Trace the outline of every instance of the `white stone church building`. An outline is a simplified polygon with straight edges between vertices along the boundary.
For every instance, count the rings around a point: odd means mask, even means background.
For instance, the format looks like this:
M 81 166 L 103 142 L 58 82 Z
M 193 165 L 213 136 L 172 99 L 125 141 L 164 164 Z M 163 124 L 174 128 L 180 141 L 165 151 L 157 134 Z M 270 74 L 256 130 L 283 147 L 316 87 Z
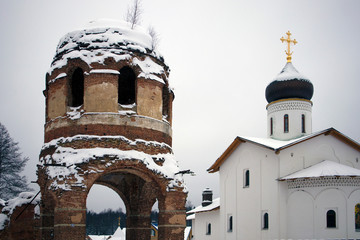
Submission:
M 312 132 L 312 104 L 313 86 L 309 79 L 298 72 L 289 60 L 284 68 L 276 78 L 266 87 L 268 138 L 242 137 L 238 136 L 217 160 L 208 168 L 209 173 L 219 172 L 220 188 L 220 198 L 212 201 L 205 197 L 202 205 L 189 212 L 193 225 L 193 239 L 247 239 L 360 239 L 360 144 L 333 128 L 326 129 L 318 132 Z

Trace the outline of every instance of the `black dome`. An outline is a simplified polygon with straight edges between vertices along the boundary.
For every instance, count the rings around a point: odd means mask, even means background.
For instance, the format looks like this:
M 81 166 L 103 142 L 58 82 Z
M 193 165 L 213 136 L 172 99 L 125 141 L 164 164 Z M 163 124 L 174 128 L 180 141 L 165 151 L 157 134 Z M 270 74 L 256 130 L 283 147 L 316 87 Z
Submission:
M 291 62 L 288 62 L 282 70 L 274 80 L 267 86 L 265 94 L 268 102 L 269 103 L 277 100 L 291 98 L 300 98 L 304 99 L 311 100 L 314 91 L 312 83 L 304 76 L 297 71 L 293 66 Z

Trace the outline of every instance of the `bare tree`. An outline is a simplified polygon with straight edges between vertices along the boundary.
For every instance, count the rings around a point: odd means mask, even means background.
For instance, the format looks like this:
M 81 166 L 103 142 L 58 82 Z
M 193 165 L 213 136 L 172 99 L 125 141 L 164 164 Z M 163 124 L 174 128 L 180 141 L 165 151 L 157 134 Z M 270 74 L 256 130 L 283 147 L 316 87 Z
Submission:
M 129 7 L 128 8 L 126 18 L 125 20 L 131 24 L 131 29 L 134 29 L 136 24 L 137 25 L 140 24 L 141 20 L 142 9 L 141 4 L 141 0 L 134 0 L 133 5 Z
M 154 27 L 150 26 L 148 28 L 148 32 L 152 39 L 151 44 L 152 49 L 150 50 L 156 50 L 158 46 L 160 41 L 158 33 L 155 31 Z

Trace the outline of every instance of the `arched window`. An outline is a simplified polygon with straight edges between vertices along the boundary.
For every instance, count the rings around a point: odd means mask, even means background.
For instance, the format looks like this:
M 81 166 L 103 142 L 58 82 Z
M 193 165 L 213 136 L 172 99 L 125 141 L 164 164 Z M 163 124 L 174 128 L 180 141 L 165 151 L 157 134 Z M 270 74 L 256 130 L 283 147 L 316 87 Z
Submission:
M 248 169 L 247 168 L 244 172 L 244 187 L 249 187 L 250 181 L 250 173 Z
M 232 232 L 233 230 L 233 216 L 230 215 L 228 219 L 228 232 Z
M 328 210 L 326 214 L 327 228 L 336 228 L 336 212 L 333 210 Z
M 209 223 L 207 224 L 206 235 L 211 235 L 211 223 Z
M 118 103 L 126 105 L 127 104 L 131 104 L 135 103 L 135 89 L 136 83 L 135 85 L 136 80 L 136 76 L 134 72 L 131 68 L 126 66 L 121 69 L 118 81 Z
M 302 133 L 305 133 L 306 132 L 305 127 L 305 116 L 303 113 L 301 117 L 302 119 L 301 120 L 302 126 L 301 124 L 302 129 Z
M 284 117 L 284 131 L 285 133 L 289 132 L 289 118 L 288 114 L 285 114 Z
M 77 68 L 73 73 L 70 80 L 69 85 L 69 93 L 70 99 L 69 97 L 68 105 L 71 107 L 77 107 L 82 105 L 83 104 L 84 90 L 84 77 L 83 72 L 81 68 Z
M 273 133 L 273 118 L 270 118 L 270 134 L 272 137 Z
M 356 232 L 360 232 L 360 203 L 359 203 L 355 205 L 355 230 Z
M 269 227 L 269 216 L 267 212 L 265 214 L 264 212 L 263 219 L 263 229 L 268 229 Z

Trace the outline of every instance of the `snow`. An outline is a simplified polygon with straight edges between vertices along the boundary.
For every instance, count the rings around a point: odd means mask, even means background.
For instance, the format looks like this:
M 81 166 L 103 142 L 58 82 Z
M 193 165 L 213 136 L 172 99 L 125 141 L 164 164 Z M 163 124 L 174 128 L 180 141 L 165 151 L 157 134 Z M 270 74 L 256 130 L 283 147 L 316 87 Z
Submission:
M 29 204 L 30 202 L 34 205 L 38 205 L 39 204 L 41 199 L 41 195 L 39 194 L 36 196 L 36 193 L 32 192 L 23 192 L 18 195 L 18 197 L 11 199 L 5 202 L 5 206 L 2 210 L 1 214 L 0 215 L 0 230 L 3 230 L 6 226 L 9 221 L 12 214 L 16 207 L 20 207 L 20 206 Z M 35 215 L 40 215 L 40 213 L 37 213 L 37 210 L 35 210 Z M 35 197 L 37 198 L 33 199 Z
M 113 235 L 112 235 L 111 239 L 114 240 L 125 240 L 125 231 L 119 227 L 118 227 Z
M 204 212 L 214 210 L 216 208 L 220 207 L 220 198 L 217 198 L 213 200 L 211 204 L 203 207 L 202 205 L 199 206 L 187 212 L 187 214 L 195 213 L 200 212 Z
M 186 240 L 190 237 L 189 236 L 191 230 L 191 227 L 187 226 L 184 231 L 184 240 Z
M 332 161 L 326 160 L 291 174 L 281 178 L 278 180 L 288 180 L 300 178 L 307 178 L 328 177 L 332 177 L 336 176 L 343 177 L 360 177 L 360 170 Z
M 119 71 L 111 69 L 94 69 L 89 72 L 91 73 L 99 73 L 112 74 L 119 75 L 120 73 Z
M 88 64 L 91 69 L 91 63 L 97 63 L 104 64 L 105 59 L 112 58 L 117 62 L 124 60 L 131 60 L 134 51 L 140 52 L 148 56 L 151 56 L 163 62 L 163 58 L 152 50 L 152 38 L 142 27 L 136 26 L 132 30 L 130 24 L 124 21 L 104 19 L 90 22 L 84 29 L 71 32 L 65 35 L 60 41 L 57 48 L 55 57 L 48 73 L 51 74 L 53 70 L 60 68 L 66 65 L 69 59 L 79 58 L 83 61 Z M 164 81 L 158 76 L 166 72 L 164 68 L 153 61 L 150 57 L 146 57 L 144 61 L 134 58 L 132 64 L 139 67 L 143 71 L 139 76 L 162 82 Z M 117 71 L 107 71 L 99 70 L 103 73 L 119 74 Z M 54 81 L 65 75 L 61 75 L 50 81 Z M 94 70 L 89 71 L 93 72 Z
M 71 190 L 71 186 L 77 186 L 85 188 L 83 175 L 94 172 L 100 172 L 101 170 L 94 169 L 79 173 L 77 165 L 97 159 L 102 159 L 105 157 L 109 157 L 113 160 L 108 161 L 106 166 L 109 167 L 117 162 L 126 160 L 137 161 L 142 164 L 155 173 L 160 175 L 169 180 L 168 187 L 168 192 L 175 187 L 183 187 L 185 192 L 187 191 L 181 174 L 177 174 L 180 170 L 177 162 L 173 153 L 158 154 L 152 155 L 136 150 L 122 150 L 115 148 L 95 148 L 75 149 L 68 147 L 61 147 L 59 144 L 76 140 L 100 139 L 100 140 L 117 138 L 131 145 L 144 144 L 157 146 L 161 148 L 167 148 L 171 150 L 170 146 L 164 143 L 160 143 L 153 141 L 147 141 L 140 139 L 133 141 L 121 136 L 104 136 L 82 135 L 76 135 L 76 136 L 66 138 L 62 137 L 51 141 L 43 146 L 43 150 L 50 147 L 55 147 L 56 149 L 53 154 L 47 155 L 41 158 L 40 162 L 44 164 L 49 163 L 61 165 L 62 166 L 47 166 L 46 169 L 48 176 L 54 180 L 49 188 L 56 189 Z M 65 179 L 72 179 L 76 181 L 70 186 Z M 162 162 L 162 167 L 154 162 L 159 158 Z
M 259 138 L 255 137 L 239 136 L 240 139 L 249 142 L 255 143 L 271 149 L 272 150 L 276 151 L 287 146 L 293 145 L 295 144 L 306 140 L 322 134 L 327 132 L 332 129 L 330 128 L 331 129 L 327 129 L 320 131 L 301 137 L 289 140 L 278 140 L 270 138 Z
M 57 74 L 59 75 L 57 76 L 53 79 L 50 80 L 49 83 L 52 83 L 59 79 L 66 77 L 68 75 L 65 73 L 59 73 L 61 74 Z
M 292 64 L 291 62 L 288 62 L 282 70 L 274 79 L 274 81 L 279 81 L 296 80 L 294 79 L 306 81 L 310 82 L 310 80 L 308 78 L 301 74 L 299 72 Z

